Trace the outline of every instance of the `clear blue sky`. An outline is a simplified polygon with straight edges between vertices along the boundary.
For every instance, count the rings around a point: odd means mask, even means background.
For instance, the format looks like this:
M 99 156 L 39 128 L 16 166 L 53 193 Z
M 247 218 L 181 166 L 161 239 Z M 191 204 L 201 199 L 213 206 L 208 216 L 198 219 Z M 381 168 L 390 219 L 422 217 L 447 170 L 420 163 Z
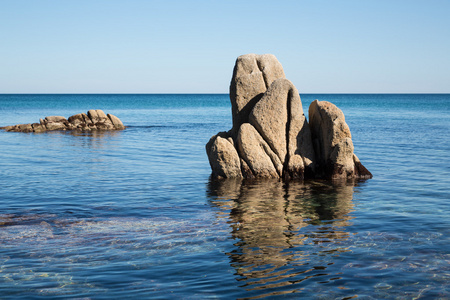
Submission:
M 450 93 L 450 0 L 409 1 L 393 0 L 266 1 L 224 0 L 218 1 L 58 0 L 0 0 L 0 93 L 227 93 L 236 56 L 248 53 L 273 53 L 284 66 L 286 75 L 302 93 L 427 93 Z

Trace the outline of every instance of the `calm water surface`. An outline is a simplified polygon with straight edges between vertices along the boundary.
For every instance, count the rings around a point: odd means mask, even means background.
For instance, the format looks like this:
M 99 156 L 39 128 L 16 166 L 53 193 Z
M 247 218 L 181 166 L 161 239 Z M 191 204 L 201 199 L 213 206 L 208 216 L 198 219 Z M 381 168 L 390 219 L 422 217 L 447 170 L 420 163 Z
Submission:
M 83 133 L 51 132 L 39 134 L 0 132 L 0 299 L 90 298 L 95 299 L 142 298 L 179 299 L 219 298 L 236 299 L 279 298 L 348 299 L 354 297 L 365 299 L 450 299 L 450 95 L 301 95 L 305 112 L 313 99 L 331 101 L 343 110 L 352 133 L 355 152 L 375 178 L 362 182 L 282 182 L 271 180 L 244 182 L 233 180 L 218 182 L 209 180 L 210 170 L 204 146 L 212 135 L 232 127 L 228 95 L 0 95 L 0 126 L 34 122 L 48 115 L 68 116 L 92 109 L 102 109 L 119 117 L 128 127 L 125 131 L 104 133 Z

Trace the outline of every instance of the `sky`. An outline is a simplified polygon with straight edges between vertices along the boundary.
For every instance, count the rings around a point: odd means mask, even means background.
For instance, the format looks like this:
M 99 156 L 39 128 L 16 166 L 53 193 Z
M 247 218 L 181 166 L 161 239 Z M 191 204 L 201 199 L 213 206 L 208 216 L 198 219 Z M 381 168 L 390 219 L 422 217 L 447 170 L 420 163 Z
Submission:
M 238 0 L 217 1 L 135 0 L 0 0 L 0 93 L 228 93 L 234 64 L 237 56 L 249 53 L 273 53 L 282 64 L 287 78 L 292 81 L 300 93 L 450 93 L 450 0 L 364 0 L 264 1 Z

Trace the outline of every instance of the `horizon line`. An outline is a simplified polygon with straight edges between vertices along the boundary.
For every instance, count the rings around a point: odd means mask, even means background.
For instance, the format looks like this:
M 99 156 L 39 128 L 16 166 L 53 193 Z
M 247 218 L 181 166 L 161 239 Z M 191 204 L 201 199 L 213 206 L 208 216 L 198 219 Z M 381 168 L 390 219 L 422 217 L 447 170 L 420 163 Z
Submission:
M 104 93 L 98 92 L 93 93 L 0 93 L 0 95 L 229 95 L 229 93 L 195 93 L 197 92 L 187 93 L 118 93 L 108 92 Z M 391 95 L 400 94 L 398 95 L 405 94 L 450 94 L 450 92 L 306 92 L 304 93 L 299 93 L 300 95 L 305 94 L 309 95 L 310 94 L 320 94 L 324 95 L 328 94 L 332 95 L 333 94 L 340 94 L 344 95 L 348 94 L 352 94 L 356 95 L 361 94 L 361 95 L 368 94 L 376 95 L 377 94 L 382 95 L 393 94 Z

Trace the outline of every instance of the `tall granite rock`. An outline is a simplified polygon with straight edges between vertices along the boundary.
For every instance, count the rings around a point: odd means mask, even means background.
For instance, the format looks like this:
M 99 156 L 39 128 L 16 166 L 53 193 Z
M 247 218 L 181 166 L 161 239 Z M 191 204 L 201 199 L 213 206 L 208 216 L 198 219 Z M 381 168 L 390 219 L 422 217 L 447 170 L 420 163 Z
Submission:
M 341 111 L 331 103 L 333 113 L 327 115 L 322 112 L 321 106 L 328 106 L 327 102 L 314 101 L 309 110 L 309 117 L 314 127 L 311 130 L 304 114 L 298 90 L 285 76 L 283 68 L 274 55 L 268 54 L 263 55 L 247 54 L 237 58 L 230 85 L 230 97 L 232 108 L 233 128 L 229 131 L 220 133 L 212 137 L 205 147 L 212 170 L 212 176 L 218 178 L 283 178 L 287 179 L 298 178 L 368 178 L 373 177 L 353 153 L 353 147 L 350 132 Z

